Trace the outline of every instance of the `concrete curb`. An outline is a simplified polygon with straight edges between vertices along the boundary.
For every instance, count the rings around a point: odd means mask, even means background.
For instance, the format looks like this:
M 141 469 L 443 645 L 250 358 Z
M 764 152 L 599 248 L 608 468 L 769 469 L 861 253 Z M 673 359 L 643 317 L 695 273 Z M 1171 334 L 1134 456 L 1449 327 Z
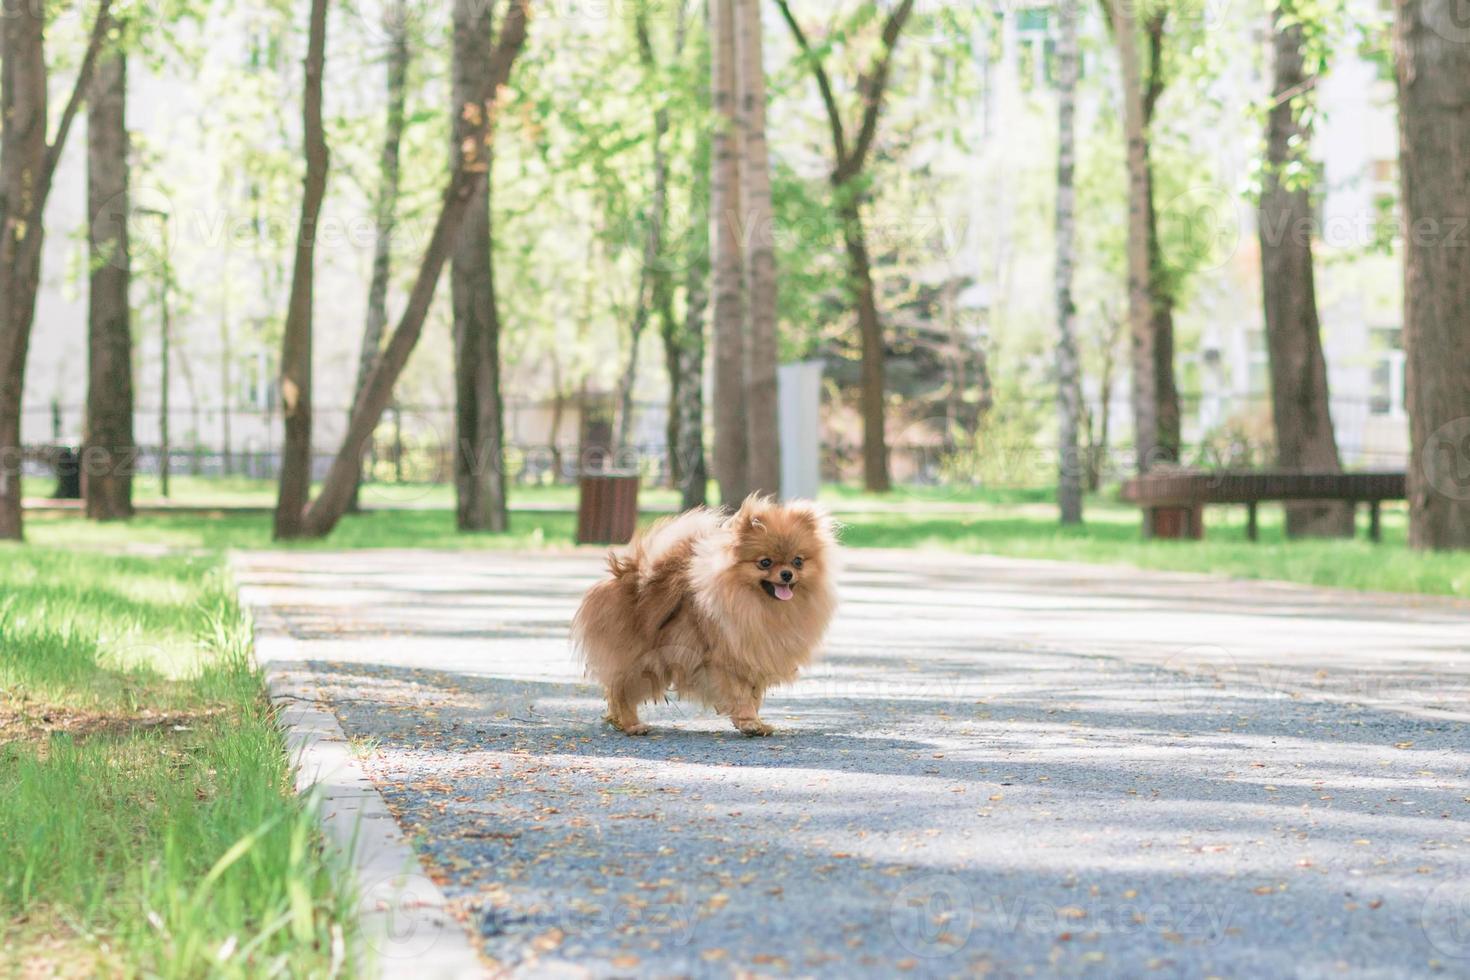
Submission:
M 281 725 L 295 771 L 296 792 L 317 798 L 326 844 L 340 853 L 349 871 L 341 885 L 357 892 L 358 953 L 366 974 L 386 978 L 409 977 L 420 980 L 490 976 L 463 926 L 449 914 L 447 897 L 426 873 L 379 791 L 355 757 L 340 724 L 322 699 L 320 682 L 281 618 L 248 585 L 250 569 L 237 559 L 231 562 L 238 582 L 241 606 L 254 618 L 254 652 L 273 702 L 281 708 Z

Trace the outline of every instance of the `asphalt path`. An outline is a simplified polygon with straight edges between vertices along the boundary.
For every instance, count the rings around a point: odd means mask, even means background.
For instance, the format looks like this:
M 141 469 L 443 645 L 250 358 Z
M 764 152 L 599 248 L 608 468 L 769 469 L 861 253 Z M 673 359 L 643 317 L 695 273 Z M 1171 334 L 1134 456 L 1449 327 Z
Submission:
M 629 739 L 603 725 L 599 693 L 584 681 L 567 645 L 567 624 L 581 593 L 601 572 L 600 554 L 526 555 L 412 552 L 260 554 L 243 561 L 241 576 L 304 653 L 296 669 L 322 692 L 423 861 L 481 945 L 489 973 L 522 976 L 940 975 L 1243 976 L 1470 976 L 1470 606 L 1076 564 L 900 552 L 851 551 L 828 653 L 797 685 L 774 693 L 762 714 L 778 734 L 750 740 L 694 706 L 676 702 L 644 712 L 655 734 Z

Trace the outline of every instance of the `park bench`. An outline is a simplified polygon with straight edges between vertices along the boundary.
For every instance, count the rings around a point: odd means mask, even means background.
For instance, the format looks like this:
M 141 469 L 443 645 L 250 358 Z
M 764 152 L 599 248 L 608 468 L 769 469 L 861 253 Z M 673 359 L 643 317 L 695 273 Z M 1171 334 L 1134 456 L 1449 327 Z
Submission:
M 1370 516 L 1369 535 L 1374 542 L 1381 540 L 1380 505 L 1385 500 L 1406 500 L 1406 476 L 1403 472 L 1345 473 L 1262 471 L 1175 471 L 1150 473 L 1124 482 L 1121 497 L 1144 508 L 1144 533 L 1151 538 L 1203 538 L 1203 507 L 1207 504 L 1245 504 L 1248 510 L 1247 536 L 1252 542 L 1258 539 L 1257 508 L 1261 501 L 1340 501 L 1369 504 Z

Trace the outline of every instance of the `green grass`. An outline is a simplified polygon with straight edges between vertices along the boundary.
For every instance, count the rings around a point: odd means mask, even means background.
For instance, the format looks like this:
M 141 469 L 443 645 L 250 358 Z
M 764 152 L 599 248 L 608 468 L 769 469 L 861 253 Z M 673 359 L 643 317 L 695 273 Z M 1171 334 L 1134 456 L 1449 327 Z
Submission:
M 973 513 L 925 513 L 920 507 L 909 513 L 843 513 L 843 540 L 848 546 L 926 549 L 1128 566 L 1136 568 L 1221 574 L 1250 579 L 1267 579 L 1360 590 L 1430 594 L 1470 598 L 1470 561 L 1464 553 L 1425 553 L 1408 550 L 1406 543 L 1406 511 L 1401 507 L 1384 509 L 1382 543 L 1374 544 L 1366 538 L 1366 514 L 1360 516 L 1359 538 L 1351 540 L 1286 540 L 1281 507 L 1261 506 L 1259 542 L 1248 541 L 1243 507 L 1207 507 L 1204 541 L 1147 541 L 1141 537 L 1139 511 L 1134 507 L 1099 498 L 1088 500 L 1083 527 L 1065 528 L 1058 525 L 1054 506 L 1048 502 L 976 505 Z
M 576 518 L 569 512 L 512 512 L 509 534 L 462 534 L 456 531 L 453 514 L 444 510 L 404 510 L 396 511 L 373 511 L 345 518 L 328 539 L 273 544 L 272 523 L 269 515 L 224 513 L 217 515 L 170 514 L 138 517 L 126 523 L 94 524 L 75 516 L 33 515 L 26 520 L 28 540 L 56 547 L 124 549 L 140 545 L 210 551 L 278 548 L 316 550 L 376 548 L 525 549 L 571 547 Z
M 276 500 L 276 482 L 240 476 L 197 477 L 184 474 L 171 477 L 168 504 L 203 507 L 273 507 Z M 363 508 L 404 508 L 451 509 L 454 505 L 454 487 L 448 484 L 375 482 L 364 484 L 360 497 Z M 576 507 L 577 488 L 573 485 L 514 485 L 511 492 L 517 505 Z M 140 473 L 134 480 L 134 502 L 139 506 L 145 507 L 163 503 L 157 475 Z M 644 487 L 639 493 L 642 504 L 652 507 L 675 507 L 678 502 L 678 493 L 669 489 Z M 54 477 L 27 477 L 23 483 L 26 498 L 44 502 L 55 489 Z M 321 487 L 313 486 L 313 495 Z
M 1138 510 L 1105 494 L 1089 497 L 1083 527 L 1059 528 L 1050 489 L 902 488 L 878 497 L 849 487 L 828 486 L 821 495 L 845 524 L 844 540 L 849 546 L 910 548 L 1077 561 L 1166 570 L 1205 572 L 1364 590 L 1446 595 L 1470 598 L 1470 563 L 1463 554 L 1423 554 L 1406 548 L 1406 513 L 1402 505 L 1384 507 L 1382 544 L 1365 540 L 1366 514 L 1360 515 L 1360 537 L 1350 541 L 1285 540 L 1280 506 L 1262 505 L 1259 543 L 1246 541 L 1243 507 L 1208 507 L 1206 541 L 1143 541 Z M 509 534 L 459 534 L 447 509 L 377 510 L 344 519 L 329 539 L 283 545 L 295 549 L 423 548 L 468 549 L 565 549 L 573 546 L 574 517 L 569 511 L 513 510 Z M 137 544 L 211 550 L 272 548 L 268 516 L 226 514 L 205 516 L 171 515 L 138 518 L 129 524 L 93 525 L 74 517 L 35 515 L 29 521 L 31 539 L 53 546 L 125 548 Z M 512 504 L 573 507 L 575 488 L 515 489 Z M 642 501 L 662 501 L 664 491 L 644 492 Z
M 249 629 L 216 558 L 179 556 L 139 558 L 28 546 L 0 546 L 0 874 L 0 973 L 182 977 L 326 974 L 346 968 L 349 890 L 334 889 L 331 863 L 318 849 L 315 814 L 293 793 L 283 743 L 249 656 Z

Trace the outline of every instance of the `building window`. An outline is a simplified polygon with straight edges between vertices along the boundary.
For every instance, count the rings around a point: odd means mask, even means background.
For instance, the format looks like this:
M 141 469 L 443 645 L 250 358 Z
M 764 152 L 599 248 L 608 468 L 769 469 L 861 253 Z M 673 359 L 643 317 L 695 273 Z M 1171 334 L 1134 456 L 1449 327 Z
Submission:
M 1247 333 L 1248 349 L 1248 395 L 1252 397 L 1269 396 L 1271 391 L 1270 384 L 1269 357 L 1264 330 L 1251 330 Z
M 1018 70 L 1020 86 L 1028 92 L 1054 87 L 1056 78 L 1055 62 L 1055 43 L 1051 36 L 1050 11 L 1036 8 L 1018 10 L 1016 17 L 1016 29 L 1018 44 Z
M 1373 363 L 1370 388 L 1369 407 L 1372 415 L 1397 418 L 1405 415 L 1405 356 L 1402 347 L 1402 330 L 1397 327 L 1373 329 L 1371 336 Z

